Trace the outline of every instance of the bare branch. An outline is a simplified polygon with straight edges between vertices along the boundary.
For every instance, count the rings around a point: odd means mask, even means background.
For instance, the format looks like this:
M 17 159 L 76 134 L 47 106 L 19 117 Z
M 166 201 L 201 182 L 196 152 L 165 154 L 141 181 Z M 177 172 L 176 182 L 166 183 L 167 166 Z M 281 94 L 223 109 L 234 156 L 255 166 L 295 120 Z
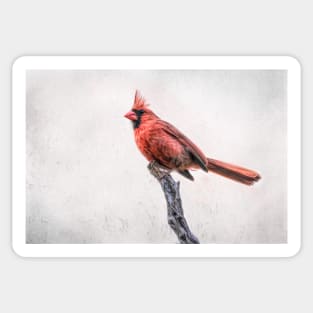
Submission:
M 180 194 L 179 187 L 179 182 L 175 182 L 171 175 L 169 171 L 153 160 L 148 166 L 150 172 L 159 182 L 161 186 L 167 203 L 168 223 L 177 236 L 180 243 L 185 244 L 198 244 L 200 243 L 196 236 L 194 236 L 190 230 L 186 220 L 184 216 Z

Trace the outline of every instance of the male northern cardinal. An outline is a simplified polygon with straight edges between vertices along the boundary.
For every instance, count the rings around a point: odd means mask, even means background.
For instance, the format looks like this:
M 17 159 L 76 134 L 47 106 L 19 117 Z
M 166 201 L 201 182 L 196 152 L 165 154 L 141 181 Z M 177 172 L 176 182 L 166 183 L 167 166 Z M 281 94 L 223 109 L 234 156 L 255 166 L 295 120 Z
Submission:
M 149 162 L 156 161 L 162 166 L 170 170 L 175 170 L 182 175 L 190 180 L 194 180 L 193 176 L 190 174 L 189 170 L 197 169 L 201 169 L 207 172 L 213 172 L 236 181 L 247 185 L 251 185 L 262 177 L 257 172 L 241 167 L 206 157 L 204 153 L 189 139 L 171 124 L 159 118 L 148 106 L 144 98 L 136 91 L 132 110 L 125 114 L 125 117 L 132 121 L 136 144 L 141 152 Z

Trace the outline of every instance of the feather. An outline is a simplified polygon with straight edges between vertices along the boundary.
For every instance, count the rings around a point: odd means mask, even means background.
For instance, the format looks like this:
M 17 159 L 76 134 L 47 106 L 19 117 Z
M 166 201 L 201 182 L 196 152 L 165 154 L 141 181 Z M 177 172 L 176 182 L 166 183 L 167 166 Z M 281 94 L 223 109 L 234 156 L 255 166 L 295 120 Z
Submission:
M 177 172 L 186 178 L 192 181 L 194 181 L 194 178 L 188 170 L 182 170 Z
M 251 185 L 258 181 L 261 177 L 258 173 L 252 170 L 228 163 L 213 159 L 209 158 L 208 159 L 208 165 L 207 165 L 210 171 L 225 177 L 236 181 L 247 185 Z
M 205 171 L 207 172 L 208 170 L 206 165 L 207 161 L 207 158 L 201 150 L 188 138 L 181 132 L 176 128 L 168 122 L 162 121 L 164 124 L 164 131 L 173 137 L 177 139 L 180 144 L 182 144 L 191 156 L 194 161 Z
M 135 94 L 134 103 L 132 109 L 139 110 L 141 110 L 147 107 L 148 105 L 144 97 L 140 94 L 139 90 L 136 90 Z

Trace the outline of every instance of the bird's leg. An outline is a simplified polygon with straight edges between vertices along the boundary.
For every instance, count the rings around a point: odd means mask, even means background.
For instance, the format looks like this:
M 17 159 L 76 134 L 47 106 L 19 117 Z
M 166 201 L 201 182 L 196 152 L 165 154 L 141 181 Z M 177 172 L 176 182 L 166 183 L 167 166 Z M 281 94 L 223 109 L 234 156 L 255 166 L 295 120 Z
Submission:
M 167 168 L 166 168 L 158 163 L 157 161 L 153 160 L 148 164 L 148 168 L 152 175 L 156 177 L 157 179 L 161 179 L 165 176 L 170 174 L 171 171 Z

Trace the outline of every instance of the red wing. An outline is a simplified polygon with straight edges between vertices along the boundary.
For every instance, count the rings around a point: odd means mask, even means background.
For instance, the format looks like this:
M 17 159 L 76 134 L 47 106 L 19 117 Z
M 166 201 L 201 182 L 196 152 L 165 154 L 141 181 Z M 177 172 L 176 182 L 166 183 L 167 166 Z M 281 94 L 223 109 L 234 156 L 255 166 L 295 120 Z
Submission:
M 203 170 L 208 171 L 207 164 L 207 158 L 203 153 L 194 143 L 175 127 L 169 123 L 161 120 L 162 129 L 168 134 L 176 139 L 186 148 L 193 158 L 194 160 Z

